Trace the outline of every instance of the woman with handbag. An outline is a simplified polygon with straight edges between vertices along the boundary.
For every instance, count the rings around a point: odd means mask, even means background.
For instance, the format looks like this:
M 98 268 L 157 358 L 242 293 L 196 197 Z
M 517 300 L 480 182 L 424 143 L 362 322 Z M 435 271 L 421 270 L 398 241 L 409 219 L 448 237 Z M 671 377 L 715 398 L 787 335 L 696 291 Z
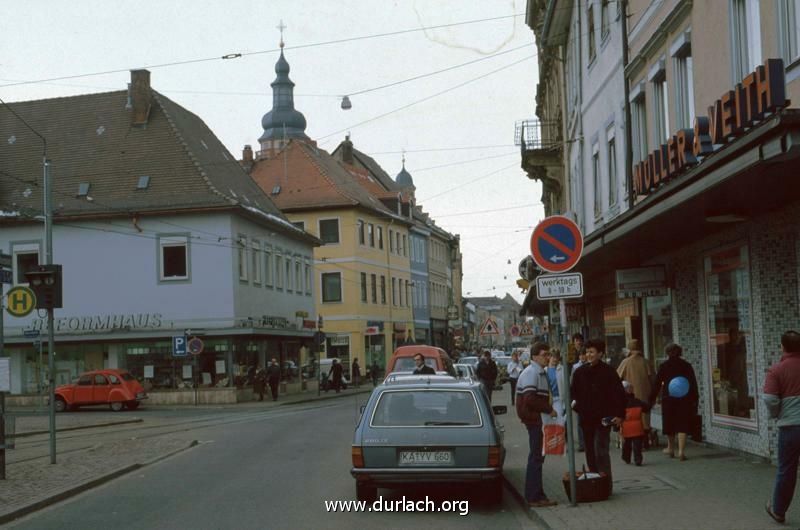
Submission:
M 662 451 L 673 459 L 675 455 L 675 440 L 677 435 L 678 458 L 682 461 L 686 461 L 685 450 L 687 435 L 692 429 L 692 422 L 697 414 L 698 390 L 695 374 L 691 364 L 681 358 L 682 349 L 678 344 L 670 343 L 664 348 L 668 358 L 659 368 L 649 401 L 651 409 L 660 391 L 661 395 L 663 433 L 667 435 L 668 443 L 667 448 Z

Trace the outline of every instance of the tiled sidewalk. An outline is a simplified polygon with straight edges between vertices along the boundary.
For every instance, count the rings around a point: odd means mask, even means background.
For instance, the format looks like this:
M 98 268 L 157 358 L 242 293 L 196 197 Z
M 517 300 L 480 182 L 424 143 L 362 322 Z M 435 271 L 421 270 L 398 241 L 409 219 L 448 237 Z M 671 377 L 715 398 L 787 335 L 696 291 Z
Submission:
M 614 476 L 614 493 L 608 501 L 570 506 L 562 482 L 562 476 L 568 469 L 568 457 L 546 457 L 544 469 L 544 489 L 548 496 L 560 503 L 554 507 L 529 510 L 533 526 L 555 529 L 664 529 L 751 530 L 781 528 L 765 514 L 764 504 L 771 494 L 776 468 L 755 457 L 747 457 L 697 444 L 687 446 L 688 461 L 682 462 L 664 455 L 659 448 L 644 452 L 644 466 L 626 465 L 621 459 L 620 450 L 612 445 L 611 459 Z M 506 449 L 505 475 L 520 500 L 523 494 L 528 452 L 527 432 L 509 405 L 509 415 L 501 417 L 506 429 Z M 796 527 L 800 521 L 800 501 L 796 501 L 787 515 L 787 523 Z M 493 399 L 494 405 L 509 404 L 510 399 L 506 389 Z M 580 469 L 585 461 L 584 453 L 576 453 L 576 468 Z

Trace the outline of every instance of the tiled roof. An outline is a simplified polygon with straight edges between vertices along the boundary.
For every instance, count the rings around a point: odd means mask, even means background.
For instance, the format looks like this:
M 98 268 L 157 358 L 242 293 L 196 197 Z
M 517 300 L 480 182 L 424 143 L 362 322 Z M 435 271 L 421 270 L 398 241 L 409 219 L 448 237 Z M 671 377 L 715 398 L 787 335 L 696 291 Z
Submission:
M 362 165 L 380 184 L 385 190 L 392 191 L 401 191 L 401 189 L 392 178 L 373 158 L 354 148 L 352 150 L 354 159 Z M 342 142 L 330 155 L 338 160 L 342 160 L 341 152 L 342 148 Z
M 120 91 L 14 103 L 9 106 L 34 129 L 47 139 L 47 155 L 50 160 L 53 185 L 53 201 L 56 218 L 63 217 L 123 215 L 221 208 L 233 209 L 252 216 L 249 206 L 275 217 L 261 216 L 267 223 L 284 225 L 285 217 L 244 171 L 235 159 L 200 118 L 153 89 L 151 107 L 146 126 L 132 126 L 127 91 Z M 0 109 L 0 209 L 37 213 L 42 210 L 42 142 L 23 122 L 6 109 Z M 89 184 L 88 197 L 77 197 L 81 183 Z M 142 176 L 150 177 L 146 189 L 136 189 Z
M 270 193 L 279 186 L 281 192 L 269 195 L 277 206 L 286 211 L 342 207 L 363 207 L 381 215 L 388 216 L 401 220 L 406 220 L 389 209 L 379 200 L 386 192 L 379 186 L 370 180 L 369 176 L 356 168 L 344 166 L 325 151 L 307 142 L 299 140 L 290 140 L 287 146 L 273 157 L 256 161 L 253 166 L 250 173 L 252 177 L 265 192 Z M 397 196 L 394 191 L 391 196 Z M 382 194 L 376 197 L 375 193 Z

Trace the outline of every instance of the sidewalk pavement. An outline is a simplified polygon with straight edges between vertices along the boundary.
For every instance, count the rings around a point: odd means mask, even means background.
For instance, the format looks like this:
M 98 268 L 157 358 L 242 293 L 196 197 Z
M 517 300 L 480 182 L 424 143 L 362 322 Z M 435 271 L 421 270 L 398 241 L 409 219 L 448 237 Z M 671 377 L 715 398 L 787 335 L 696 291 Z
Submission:
M 745 529 L 750 530 L 780 528 L 765 512 L 764 504 L 771 495 L 776 468 L 755 456 L 749 457 L 691 442 L 687 446 L 687 461 L 673 460 L 661 452 L 666 441 L 660 436 L 662 447 L 644 451 L 644 466 L 626 465 L 621 459 L 621 450 L 614 447 L 615 436 L 612 432 L 611 462 L 613 475 L 613 494 L 607 501 L 570 506 L 561 479 L 568 470 L 568 456 L 548 456 L 545 461 L 543 475 L 545 493 L 559 503 L 554 507 L 527 510 L 535 526 L 552 529 L 574 529 L 581 528 L 622 530 L 627 529 Z M 507 450 L 504 474 L 518 501 L 524 502 L 525 475 L 529 450 L 527 430 L 520 422 L 511 406 L 508 388 L 501 392 L 495 392 L 493 405 L 508 405 L 508 415 L 500 418 L 505 427 L 505 446 Z M 796 500 L 787 514 L 787 521 L 796 527 L 800 521 L 800 500 Z M 585 462 L 585 453 L 576 452 L 576 469 L 580 470 Z
M 131 439 L 97 442 L 87 449 L 58 452 L 56 464 L 49 464 L 49 455 L 30 459 L 7 463 L 6 480 L 0 482 L 0 525 L 61 501 L 121 476 L 161 460 L 196 445 L 198 441 L 158 436 L 144 439 Z M 334 399 L 340 397 L 359 395 L 366 399 L 373 388 L 371 384 L 339 393 L 331 392 L 318 395 L 309 392 L 280 397 L 278 401 L 251 402 L 216 406 L 151 406 L 143 405 L 139 412 L 149 409 L 236 409 L 261 410 L 279 406 Z M 115 425 L 143 422 L 142 418 L 124 412 L 84 411 L 56 415 L 57 432 L 82 429 L 111 427 Z M 16 443 L 21 444 L 29 437 L 48 433 L 49 420 L 46 410 L 17 408 L 8 412 L 17 415 Z M 9 461 L 14 449 L 6 452 Z

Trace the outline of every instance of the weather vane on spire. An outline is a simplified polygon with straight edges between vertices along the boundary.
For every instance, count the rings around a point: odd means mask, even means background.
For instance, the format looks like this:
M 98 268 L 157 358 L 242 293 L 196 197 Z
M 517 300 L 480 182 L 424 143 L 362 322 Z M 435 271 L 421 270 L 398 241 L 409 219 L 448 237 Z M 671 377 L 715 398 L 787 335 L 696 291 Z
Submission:
M 280 48 L 283 49 L 284 47 L 283 32 L 287 27 L 283 22 L 281 18 L 279 25 L 275 27 L 280 30 L 281 35 L 280 42 Z

